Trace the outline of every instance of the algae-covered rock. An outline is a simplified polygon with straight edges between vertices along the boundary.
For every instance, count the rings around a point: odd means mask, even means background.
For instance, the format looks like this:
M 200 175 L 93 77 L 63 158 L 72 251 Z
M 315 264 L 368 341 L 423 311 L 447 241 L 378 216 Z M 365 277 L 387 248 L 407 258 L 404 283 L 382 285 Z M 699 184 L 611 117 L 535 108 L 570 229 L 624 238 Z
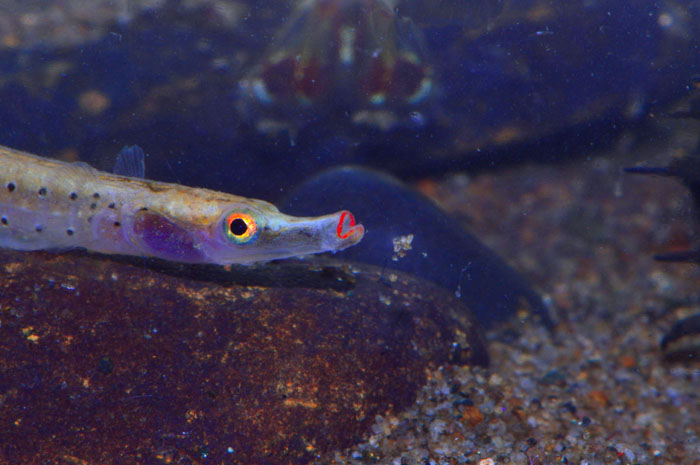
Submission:
M 328 452 L 351 445 L 365 436 L 376 415 L 396 412 L 412 404 L 417 389 L 425 382 L 425 371 L 446 363 L 487 364 L 487 356 L 464 305 L 449 293 L 429 283 L 394 272 L 381 276 L 380 268 L 323 261 L 276 263 L 254 268 L 191 267 L 140 260 L 123 261 L 83 254 L 24 253 L 1 251 L 0 262 L 0 463 L 305 463 Z

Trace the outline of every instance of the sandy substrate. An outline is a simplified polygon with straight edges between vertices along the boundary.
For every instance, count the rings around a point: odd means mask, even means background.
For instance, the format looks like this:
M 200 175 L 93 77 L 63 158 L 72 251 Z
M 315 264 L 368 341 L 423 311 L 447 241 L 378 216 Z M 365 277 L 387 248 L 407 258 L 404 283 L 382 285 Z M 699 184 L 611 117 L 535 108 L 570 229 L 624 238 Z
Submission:
M 448 368 L 435 372 L 413 408 L 396 417 L 378 418 L 368 441 L 352 450 L 336 454 L 334 463 L 427 464 L 648 464 L 700 464 L 700 361 L 665 362 L 659 341 L 678 318 L 700 311 L 700 268 L 694 265 L 656 263 L 652 254 L 692 247 L 692 204 L 687 190 L 676 180 L 623 175 L 620 168 L 646 160 L 660 165 L 692 146 L 695 126 L 680 122 L 680 133 L 642 148 L 634 142 L 560 166 L 526 166 L 472 178 L 455 174 L 439 184 L 425 183 L 424 187 L 448 210 L 462 218 L 474 232 L 531 278 L 550 302 L 557 325 L 553 335 L 527 319 L 527 314 L 488 334 L 492 359 L 491 370 Z

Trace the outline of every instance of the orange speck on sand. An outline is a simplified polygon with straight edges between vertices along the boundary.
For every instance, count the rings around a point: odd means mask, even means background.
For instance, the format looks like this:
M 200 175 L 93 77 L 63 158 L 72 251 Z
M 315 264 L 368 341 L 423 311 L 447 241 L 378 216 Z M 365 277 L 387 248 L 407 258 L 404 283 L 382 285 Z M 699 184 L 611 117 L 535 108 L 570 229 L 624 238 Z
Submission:
M 604 407 L 608 406 L 610 403 L 608 396 L 602 391 L 598 390 L 593 390 L 588 393 L 588 397 L 589 397 L 591 401 L 599 406 Z
M 484 417 L 480 410 L 474 406 L 467 406 L 462 410 L 463 420 L 466 423 L 470 426 L 475 426 L 483 421 Z
M 636 366 L 636 360 L 634 357 L 627 355 L 623 355 L 620 359 L 620 361 L 621 365 L 625 368 L 632 368 L 632 367 Z

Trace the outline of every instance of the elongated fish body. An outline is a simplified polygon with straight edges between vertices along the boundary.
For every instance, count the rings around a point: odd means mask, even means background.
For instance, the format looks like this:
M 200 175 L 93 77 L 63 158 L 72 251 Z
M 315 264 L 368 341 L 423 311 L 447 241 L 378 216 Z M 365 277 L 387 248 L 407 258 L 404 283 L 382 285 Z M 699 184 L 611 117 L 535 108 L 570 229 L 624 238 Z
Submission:
M 163 259 L 188 263 L 243 264 L 328 251 L 338 251 L 358 243 L 364 235 L 364 226 L 355 223 L 354 217 L 347 211 L 316 217 L 295 217 L 283 214 L 270 203 L 209 190 L 153 181 L 101 172 L 83 163 L 69 163 L 48 159 L 0 146 L 0 247 L 21 250 L 61 250 L 80 248 L 102 253 L 157 257 Z

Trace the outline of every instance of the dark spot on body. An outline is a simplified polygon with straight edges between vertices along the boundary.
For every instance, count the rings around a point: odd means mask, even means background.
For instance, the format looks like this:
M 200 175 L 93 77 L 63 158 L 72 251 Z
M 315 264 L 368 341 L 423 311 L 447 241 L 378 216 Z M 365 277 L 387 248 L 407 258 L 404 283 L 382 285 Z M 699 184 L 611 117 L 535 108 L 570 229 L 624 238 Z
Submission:
M 108 207 L 108 208 L 113 209 L 117 208 L 116 207 L 115 203 L 113 202 L 109 204 Z
M 93 196 L 94 199 L 98 199 L 100 198 L 100 194 L 98 193 L 94 193 Z
M 90 209 L 94 209 L 93 210 L 97 208 L 97 204 L 93 202 L 92 204 L 91 202 Z
M 47 191 L 46 187 L 41 187 L 38 191 L 38 195 L 41 197 L 45 197 L 47 195 Z
M 7 217 L 3 216 L 0 219 L 0 223 L 5 226 L 9 225 L 8 224 L 8 220 Z
M 16 185 L 12 182 L 11 182 L 7 184 L 7 189 L 10 193 L 14 191 L 16 187 Z
M 121 225 L 122 224 L 118 221 L 115 221 L 114 224 L 115 227 L 120 227 Z
M 38 232 L 42 232 L 43 230 L 43 226 L 39 225 L 36 225 L 35 227 L 35 231 Z
M 88 223 L 91 223 L 93 220 L 93 216 L 89 216 L 87 219 Z
M 66 232 L 68 236 L 72 236 L 74 234 L 74 230 L 71 228 L 70 228 L 66 230 Z
M 69 198 L 72 200 L 76 200 L 78 196 L 77 193 L 73 192 L 71 194 L 70 192 Z

